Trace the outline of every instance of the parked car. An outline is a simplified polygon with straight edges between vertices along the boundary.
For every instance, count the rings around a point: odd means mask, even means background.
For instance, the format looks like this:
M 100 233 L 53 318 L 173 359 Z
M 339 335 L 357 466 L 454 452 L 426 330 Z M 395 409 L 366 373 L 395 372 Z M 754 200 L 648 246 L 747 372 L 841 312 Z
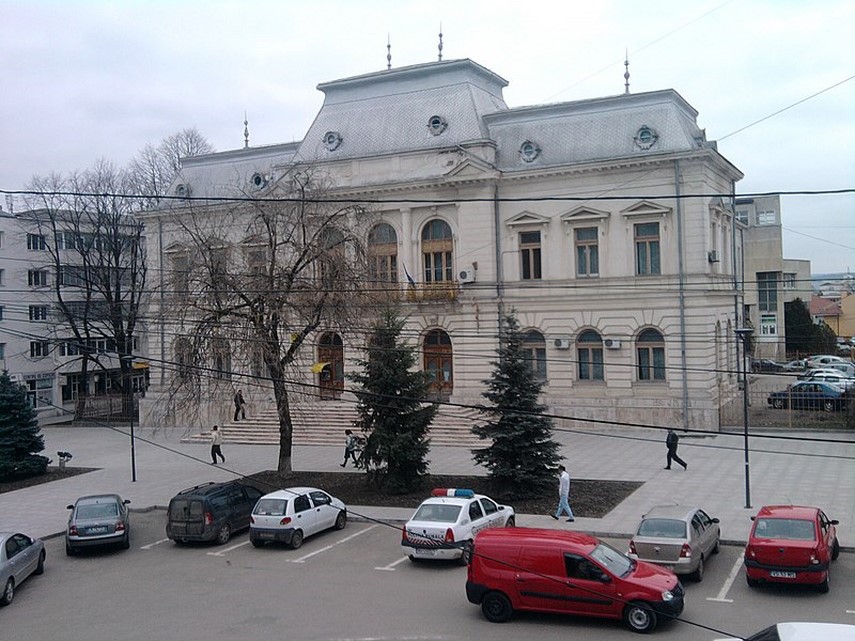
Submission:
M 807 362 L 808 368 L 821 368 L 828 367 L 836 369 L 840 368 L 847 369 L 850 367 L 855 367 L 851 360 L 835 355 L 814 355 L 809 358 Z
M 800 380 L 809 380 L 813 377 L 820 374 L 829 374 L 840 375 L 841 373 L 840 371 L 829 367 L 823 368 L 815 368 L 807 370 L 796 377 Z
M 295 549 L 299 548 L 305 538 L 331 528 L 342 530 L 347 524 L 347 509 L 344 503 L 319 489 L 311 487 L 295 487 L 276 491 L 262 496 L 255 505 L 251 513 L 249 538 L 254 547 L 261 547 L 267 542 L 282 542 Z
M 500 528 L 482 531 L 475 538 L 467 575 L 466 594 L 470 603 L 480 605 L 485 618 L 492 622 L 505 622 L 518 610 L 573 614 L 623 620 L 632 631 L 646 633 L 655 629 L 660 616 L 670 618 L 679 616 L 684 607 L 684 590 L 675 573 L 661 567 L 632 559 L 593 536 L 574 531 L 522 528 Z
M 782 370 L 789 372 L 799 372 L 805 370 L 807 361 L 803 359 L 798 359 L 796 360 L 792 360 L 782 365 Z
M 778 409 L 795 409 L 837 411 L 844 409 L 847 399 L 843 390 L 837 386 L 824 382 L 802 381 L 790 386 L 787 390 L 772 392 L 766 402 L 772 407 Z
M 168 538 L 179 544 L 194 541 L 215 541 L 219 544 L 225 544 L 230 538 L 232 533 L 249 527 L 252 509 L 263 493 L 254 487 L 234 481 L 222 483 L 211 482 L 183 490 L 170 500 L 167 516 L 166 534 Z
M 751 370 L 756 373 L 773 372 L 777 372 L 782 370 L 782 365 L 776 361 L 769 359 L 751 359 Z
M 515 527 L 515 513 L 512 507 L 499 504 L 487 496 L 478 494 L 470 489 L 456 489 L 438 488 L 432 491 L 432 496 L 421 503 L 402 531 L 401 545 L 409 549 L 409 557 L 411 561 L 426 559 L 458 559 L 465 563 L 468 559 L 472 541 L 479 532 L 490 528 Z
M 714 641 L 850 641 L 855 638 L 855 626 L 846 624 L 814 622 L 784 622 L 768 627 L 748 637 L 742 638 L 722 638 Z
M 855 384 L 855 378 L 848 377 L 838 371 L 834 370 L 827 371 L 823 370 L 813 370 L 805 380 L 810 381 L 816 381 L 829 383 L 844 390 L 851 389 Z
M 655 506 L 644 515 L 629 544 L 628 557 L 662 566 L 680 575 L 687 575 L 694 581 L 702 581 L 705 564 L 711 555 L 718 554 L 720 546 L 720 534 L 719 519 L 710 517 L 704 510 L 694 506 L 670 505 Z
M 839 521 L 829 519 L 820 508 L 805 506 L 779 505 L 762 507 L 756 516 L 752 517 L 753 523 L 744 555 L 747 584 L 752 587 L 768 582 L 815 585 L 819 592 L 828 592 L 830 563 L 838 558 L 840 550 L 835 527 Z
M 23 581 L 30 576 L 43 574 L 46 555 L 43 542 L 39 539 L 29 537 L 21 533 L 7 532 L 0 532 L 0 584 L 3 590 L 0 594 L 0 606 L 10 605 L 13 600 L 17 589 Z
M 66 554 L 73 557 L 80 549 L 110 545 L 116 545 L 123 549 L 130 548 L 130 516 L 128 508 L 129 500 L 124 500 L 116 494 L 82 496 L 73 504 L 66 507 L 71 510 L 65 535 Z

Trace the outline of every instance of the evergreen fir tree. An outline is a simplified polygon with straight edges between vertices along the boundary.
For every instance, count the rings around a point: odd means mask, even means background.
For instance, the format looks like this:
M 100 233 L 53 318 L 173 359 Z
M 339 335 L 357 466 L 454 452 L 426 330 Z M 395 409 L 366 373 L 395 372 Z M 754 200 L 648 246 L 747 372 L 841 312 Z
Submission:
M 498 496 L 510 498 L 529 498 L 553 490 L 556 482 L 555 470 L 560 458 L 558 452 L 559 444 L 552 439 L 552 419 L 543 415 L 546 408 L 537 400 L 544 384 L 536 378 L 529 353 L 523 349 L 523 335 L 512 312 L 502 319 L 503 328 L 498 354 L 499 360 L 492 363 L 494 370 L 493 376 L 484 382 L 488 389 L 482 394 L 492 406 L 488 410 L 492 416 L 491 421 L 473 428 L 472 432 L 482 440 L 490 439 L 492 443 L 484 448 L 472 450 L 474 461 L 486 468 Z
M 367 347 L 367 359 L 360 361 L 361 371 L 349 377 L 360 386 L 354 391 L 359 401 L 358 406 L 359 418 L 354 425 L 368 437 L 360 463 L 371 471 L 377 484 L 389 493 L 405 493 L 419 489 L 430 465 L 427 459 L 430 443 L 427 433 L 437 411 L 437 405 L 426 403 L 430 379 L 426 372 L 414 370 L 417 360 L 415 348 L 401 340 L 400 334 L 404 323 L 395 308 L 388 308 L 373 329 Z
M 25 389 L 11 380 L 8 373 L 4 371 L 0 376 L 0 479 L 6 479 L 18 476 L 29 476 L 44 472 L 48 461 L 45 457 L 33 455 L 44 450 L 44 441 L 38 424 L 36 411 L 28 401 Z

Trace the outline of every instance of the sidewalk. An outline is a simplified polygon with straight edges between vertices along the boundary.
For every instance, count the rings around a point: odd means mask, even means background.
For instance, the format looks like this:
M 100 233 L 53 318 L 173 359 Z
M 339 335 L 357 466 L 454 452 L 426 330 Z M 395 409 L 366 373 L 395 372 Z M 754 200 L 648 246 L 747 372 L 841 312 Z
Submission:
M 604 518 L 577 518 L 572 528 L 605 536 L 631 536 L 642 514 L 655 504 L 673 502 L 696 504 L 721 521 L 722 539 L 726 542 L 745 543 L 753 515 L 763 504 L 788 503 L 820 506 L 830 518 L 839 520 L 838 537 L 844 549 L 855 549 L 855 438 L 841 432 L 814 434 L 787 432 L 787 436 L 801 436 L 830 440 L 848 440 L 844 443 L 785 441 L 752 436 L 750 443 L 750 489 L 752 509 L 746 509 L 742 434 L 722 434 L 707 438 L 682 437 L 679 451 L 690 467 L 664 470 L 665 454 L 664 434 L 655 430 L 614 428 L 583 434 L 556 432 L 568 470 L 573 478 L 640 481 L 644 484 Z M 131 481 L 130 435 L 102 427 L 45 427 L 45 454 L 56 460 L 56 451 L 69 451 L 74 455 L 69 465 L 100 468 L 93 472 L 0 495 L 0 530 L 13 530 L 44 538 L 64 531 L 68 513 L 66 506 L 83 494 L 115 492 L 132 501 L 131 508 L 164 507 L 178 490 L 208 481 L 222 481 L 276 467 L 277 447 L 225 444 L 226 465 L 210 466 L 208 445 L 180 443 L 180 430 L 135 429 L 137 483 Z M 483 474 L 485 470 L 474 465 L 466 448 L 434 447 L 429 454 L 431 473 L 460 475 Z M 336 446 L 294 446 L 294 470 L 340 472 L 340 448 Z M 411 517 L 412 509 L 349 505 L 352 518 L 366 517 L 402 522 Z M 561 528 L 568 526 L 545 515 L 517 515 L 518 526 Z

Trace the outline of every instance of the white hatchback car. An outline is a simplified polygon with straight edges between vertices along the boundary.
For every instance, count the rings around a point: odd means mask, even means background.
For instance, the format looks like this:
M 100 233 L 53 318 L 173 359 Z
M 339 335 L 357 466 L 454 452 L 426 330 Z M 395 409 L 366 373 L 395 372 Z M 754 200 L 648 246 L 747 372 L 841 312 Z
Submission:
M 294 487 L 280 490 L 264 495 L 257 501 L 250 518 L 249 538 L 253 546 L 260 547 L 267 542 L 282 542 L 295 549 L 299 548 L 305 538 L 330 528 L 343 529 L 347 522 L 347 509 L 344 503 L 320 489 L 311 487 Z
M 716 641 L 753 641 L 851 641 L 855 636 L 855 626 L 844 624 L 813 622 L 787 622 L 777 624 L 764 629 L 749 637 L 717 639 Z
M 438 488 L 432 491 L 432 497 L 424 500 L 402 530 L 402 546 L 409 548 L 409 558 L 413 561 L 425 559 L 458 560 L 466 564 L 475 535 L 482 530 L 497 527 L 515 527 L 515 513 L 513 507 L 501 505 L 484 495 L 476 494 L 472 489 L 456 489 Z

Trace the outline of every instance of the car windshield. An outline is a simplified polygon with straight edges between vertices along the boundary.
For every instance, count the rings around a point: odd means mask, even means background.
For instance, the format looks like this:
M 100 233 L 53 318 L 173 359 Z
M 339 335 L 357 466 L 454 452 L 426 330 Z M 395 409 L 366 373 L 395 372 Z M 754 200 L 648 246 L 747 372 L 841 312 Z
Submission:
M 462 506 L 454 505 L 422 504 L 413 517 L 413 521 L 426 521 L 452 523 L 456 523 Z
M 815 531 L 814 524 L 811 520 L 789 519 L 782 519 L 776 518 L 772 519 L 765 518 L 761 519 L 757 519 L 755 527 L 755 536 L 762 538 L 797 540 L 805 540 L 807 541 L 815 539 Z
M 278 516 L 284 516 L 287 507 L 288 499 L 261 498 L 257 503 L 253 511 L 253 513 L 257 515 Z
M 601 542 L 590 554 L 591 558 L 596 561 L 610 572 L 615 575 L 623 577 L 631 571 L 633 566 L 632 560 L 622 553 L 608 545 Z
M 89 504 L 79 505 L 77 509 L 76 518 L 81 519 L 90 519 L 107 518 L 117 516 L 118 512 L 116 503 L 102 503 L 100 504 Z
M 637 534 L 643 536 L 682 539 L 686 538 L 686 523 L 680 520 L 660 518 L 649 518 L 642 521 L 638 529 Z

